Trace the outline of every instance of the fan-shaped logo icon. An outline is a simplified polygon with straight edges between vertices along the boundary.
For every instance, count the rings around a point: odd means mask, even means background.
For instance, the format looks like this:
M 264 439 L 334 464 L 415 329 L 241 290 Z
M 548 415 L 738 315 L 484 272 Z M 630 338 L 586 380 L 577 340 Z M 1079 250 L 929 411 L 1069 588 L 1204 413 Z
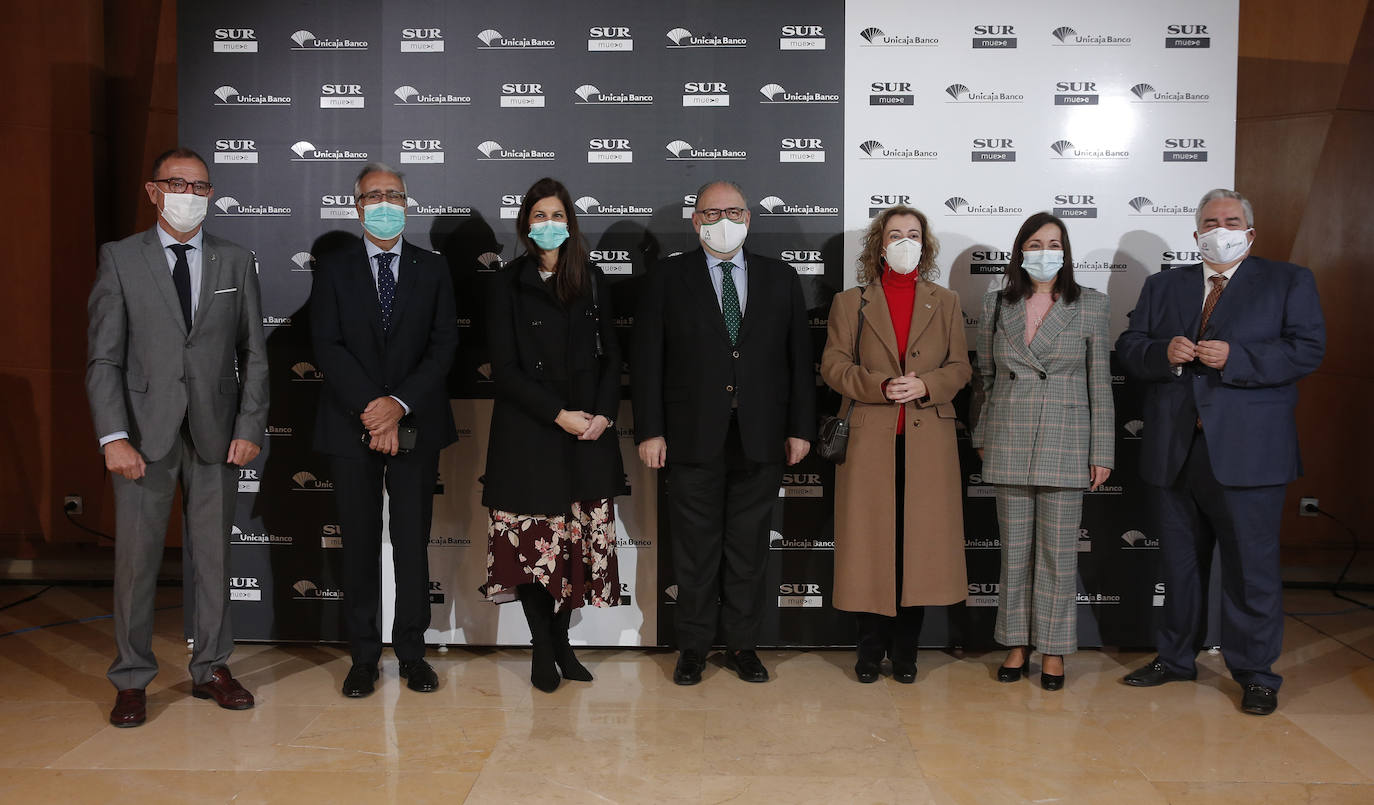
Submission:
M 692 35 L 687 29 L 678 27 L 670 30 L 666 35 L 674 44 L 681 45 L 686 40 L 690 39 Z
M 865 40 L 871 43 L 876 39 L 884 36 L 884 32 L 880 29 L 876 27 L 870 27 L 863 30 L 860 34 Z
M 294 263 L 303 269 L 307 269 L 311 267 L 314 261 L 313 254 L 303 251 L 295 254 L 291 258 Z
M 213 93 L 223 102 L 228 102 L 230 97 L 239 95 L 239 91 L 227 84 L 216 89 Z
M 1052 31 L 1052 35 L 1056 37 L 1059 41 L 1064 42 L 1070 37 L 1076 35 L 1077 33 L 1073 28 L 1066 26 L 1062 26 Z
M 415 199 L 413 197 L 407 196 L 407 207 L 417 207 L 421 204 Z
M 299 580 L 291 586 L 300 596 L 307 596 L 316 591 L 317 587 L 313 582 L 306 580 Z
M 601 94 L 600 90 L 596 87 L 594 85 L 586 84 L 575 89 L 574 92 L 585 101 L 590 100 L 591 96 Z
M 1153 203 L 1149 198 L 1142 196 L 1137 196 L 1128 202 L 1130 206 L 1138 212 L 1142 211 L 1145 207 L 1149 206 Z
M 675 140 L 667 144 L 666 148 L 675 156 L 681 156 L 683 152 L 692 150 L 692 146 L 688 143 L 682 140 Z
M 291 150 L 299 157 L 304 158 L 307 152 L 313 152 L 317 150 L 313 144 L 308 141 L 300 141 L 291 146 Z
M 1144 421 L 1139 419 L 1135 419 L 1127 422 L 1122 426 L 1131 436 L 1139 437 L 1144 427 Z
M 478 150 L 486 157 L 491 157 L 496 153 L 503 151 L 502 147 L 498 142 L 488 140 L 481 143 L 477 146 Z
M 311 363 L 302 361 L 297 363 L 292 366 L 292 372 L 301 378 L 306 378 L 316 376 L 319 372 Z
M 759 202 L 760 206 L 770 212 L 775 212 L 780 207 L 784 206 L 785 202 L 780 198 L 776 196 L 767 196 Z
M 231 525 L 231 534 L 236 535 L 242 535 L 243 533 L 240 528 L 236 525 Z
M 315 35 L 311 32 L 306 30 L 299 30 L 291 35 L 291 39 L 296 43 L 298 47 L 305 47 L 306 43 L 316 39 Z
M 231 207 L 236 207 L 240 204 L 233 196 L 225 196 L 215 201 L 215 205 L 224 213 L 228 213 Z
M 860 147 L 864 152 L 866 154 L 870 156 L 876 151 L 881 150 L 883 147 L 879 141 L 874 140 L 870 140 L 861 144 Z
M 1073 145 L 1070 141 L 1064 140 L 1059 140 L 1052 144 L 1051 147 L 1056 153 L 1062 156 L 1065 152 L 1072 149 Z
M 678 599 L 679 587 L 676 583 L 665 588 L 665 594 L 670 600 L 675 601 Z
M 486 46 L 491 46 L 493 42 L 502 38 L 502 35 L 497 31 L 493 29 L 487 29 L 476 35 Z
M 775 100 L 786 91 L 783 87 L 775 83 L 770 83 L 759 89 L 761 94 L 771 100 Z
M 1122 541 L 1129 545 L 1134 546 L 1141 545 L 1146 539 L 1146 535 L 1142 532 L 1138 530 L 1129 530 L 1121 535 Z
M 477 257 L 477 261 L 483 266 L 490 269 L 495 268 L 500 268 L 503 262 L 499 254 L 492 252 L 485 252 Z
M 962 84 L 955 83 L 945 88 L 945 92 L 955 99 L 958 100 L 961 94 L 968 94 L 970 91 L 968 87 Z
M 957 213 L 960 207 L 967 206 L 968 203 L 966 199 L 957 196 L 946 199 L 944 205 L 953 211 Z
M 292 480 L 300 487 L 304 488 L 317 480 L 313 474 L 307 471 L 299 471 L 292 476 Z
M 574 204 L 581 212 L 588 213 L 595 209 L 599 209 L 600 205 L 599 201 L 593 197 L 589 196 L 584 196 L 577 199 Z
M 1143 99 L 1146 95 L 1155 91 L 1154 87 L 1147 83 L 1140 83 L 1131 87 L 1131 92 L 1138 98 Z
M 409 99 L 419 94 L 418 89 L 409 85 L 405 85 L 395 89 L 394 94 L 404 103 L 409 103 Z

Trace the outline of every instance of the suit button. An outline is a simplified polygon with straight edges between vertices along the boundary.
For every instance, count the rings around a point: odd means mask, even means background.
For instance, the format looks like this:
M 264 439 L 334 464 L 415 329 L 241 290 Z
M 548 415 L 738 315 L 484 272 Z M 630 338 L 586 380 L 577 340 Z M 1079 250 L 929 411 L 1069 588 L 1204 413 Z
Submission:
M 543 371 L 543 365 L 542 361 L 536 361 L 534 368 L 538 371 Z
M 1038 374 L 1040 379 L 1042 379 L 1042 380 L 1047 378 L 1047 374 L 1043 371 L 1039 371 Z
M 735 389 L 736 388 L 732 385 L 726 385 L 725 387 L 725 391 L 733 393 Z
M 1014 371 L 1009 373 L 1009 378 L 1014 381 L 1017 377 L 1016 373 Z
M 530 322 L 531 327 L 532 326 L 536 326 L 535 327 L 543 325 L 541 320 L 534 320 Z
M 913 350 L 910 354 L 911 357 L 918 357 L 920 353 L 919 354 L 919 350 Z
M 186 348 L 191 348 L 195 347 L 193 342 L 188 340 L 185 344 Z
M 731 354 L 733 358 L 737 359 L 741 356 L 740 355 L 739 351 L 735 351 Z

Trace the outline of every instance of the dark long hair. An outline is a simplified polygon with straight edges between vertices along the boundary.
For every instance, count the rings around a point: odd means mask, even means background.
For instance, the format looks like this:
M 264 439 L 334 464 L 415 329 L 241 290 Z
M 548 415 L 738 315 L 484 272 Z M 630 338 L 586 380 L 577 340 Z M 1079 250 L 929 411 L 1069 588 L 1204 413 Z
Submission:
M 1060 228 L 1064 262 L 1055 279 L 1053 287 L 1055 294 L 1067 304 L 1075 302 L 1080 295 L 1081 288 L 1074 278 L 1071 245 L 1067 228 L 1060 218 L 1047 212 L 1038 212 L 1029 217 L 1021 226 L 1015 238 L 1009 263 L 1005 271 L 1006 283 L 1002 292 L 1004 301 L 1013 303 L 1032 295 L 1035 290 L 1034 282 L 1022 266 L 1022 250 L 1026 242 L 1043 226 L 1052 222 Z
M 554 280 L 555 294 L 564 305 L 569 304 L 583 293 L 587 286 L 589 256 L 581 235 L 574 205 L 567 189 L 562 183 L 552 178 L 546 177 L 538 180 L 526 191 L 517 218 L 517 233 L 526 253 L 537 259 L 543 252 L 530 237 L 530 217 L 533 206 L 544 198 L 557 197 L 563 206 L 567 217 L 568 238 L 559 249 Z

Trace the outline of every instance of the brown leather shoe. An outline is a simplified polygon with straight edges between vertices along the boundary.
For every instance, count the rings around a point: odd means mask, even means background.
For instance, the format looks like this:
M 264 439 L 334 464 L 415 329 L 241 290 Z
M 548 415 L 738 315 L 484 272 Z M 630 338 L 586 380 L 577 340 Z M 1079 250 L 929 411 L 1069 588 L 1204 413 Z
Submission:
M 146 720 L 146 692 L 142 689 L 126 689 L 118 691 L 115 704 L 109 716 L 110 723 L 118 728 L 135 727 L 143 724 Z
M 206 699 L 213 698 L 221 708 L 233 710 L 244 710 L 254 707 L 254 697 L 239 682 L 232 677 L 227 668 L 215 668 L 208 682 L 194 685 L 191 694 L 197 698 Z

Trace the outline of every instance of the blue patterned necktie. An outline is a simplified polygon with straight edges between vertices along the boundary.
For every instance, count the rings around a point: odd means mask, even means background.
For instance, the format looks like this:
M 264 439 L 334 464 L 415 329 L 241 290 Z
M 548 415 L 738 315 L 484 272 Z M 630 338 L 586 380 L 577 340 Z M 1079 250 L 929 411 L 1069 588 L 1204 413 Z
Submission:
M 382 326 L 384 333 L 390 333 L 391 323 L 396 286 L 396 282 L 391 270 L 391 264 L 396 255 L 390 252 L 383 252 L 376 255 L 378 266 L 377 284 Z
M 722 311 L 730 340 L 732 345 L 737 343 L 742 317 L 737 289 L 733 276 L 734 263 L 724 261 L 719 264 L 722 272 Z

